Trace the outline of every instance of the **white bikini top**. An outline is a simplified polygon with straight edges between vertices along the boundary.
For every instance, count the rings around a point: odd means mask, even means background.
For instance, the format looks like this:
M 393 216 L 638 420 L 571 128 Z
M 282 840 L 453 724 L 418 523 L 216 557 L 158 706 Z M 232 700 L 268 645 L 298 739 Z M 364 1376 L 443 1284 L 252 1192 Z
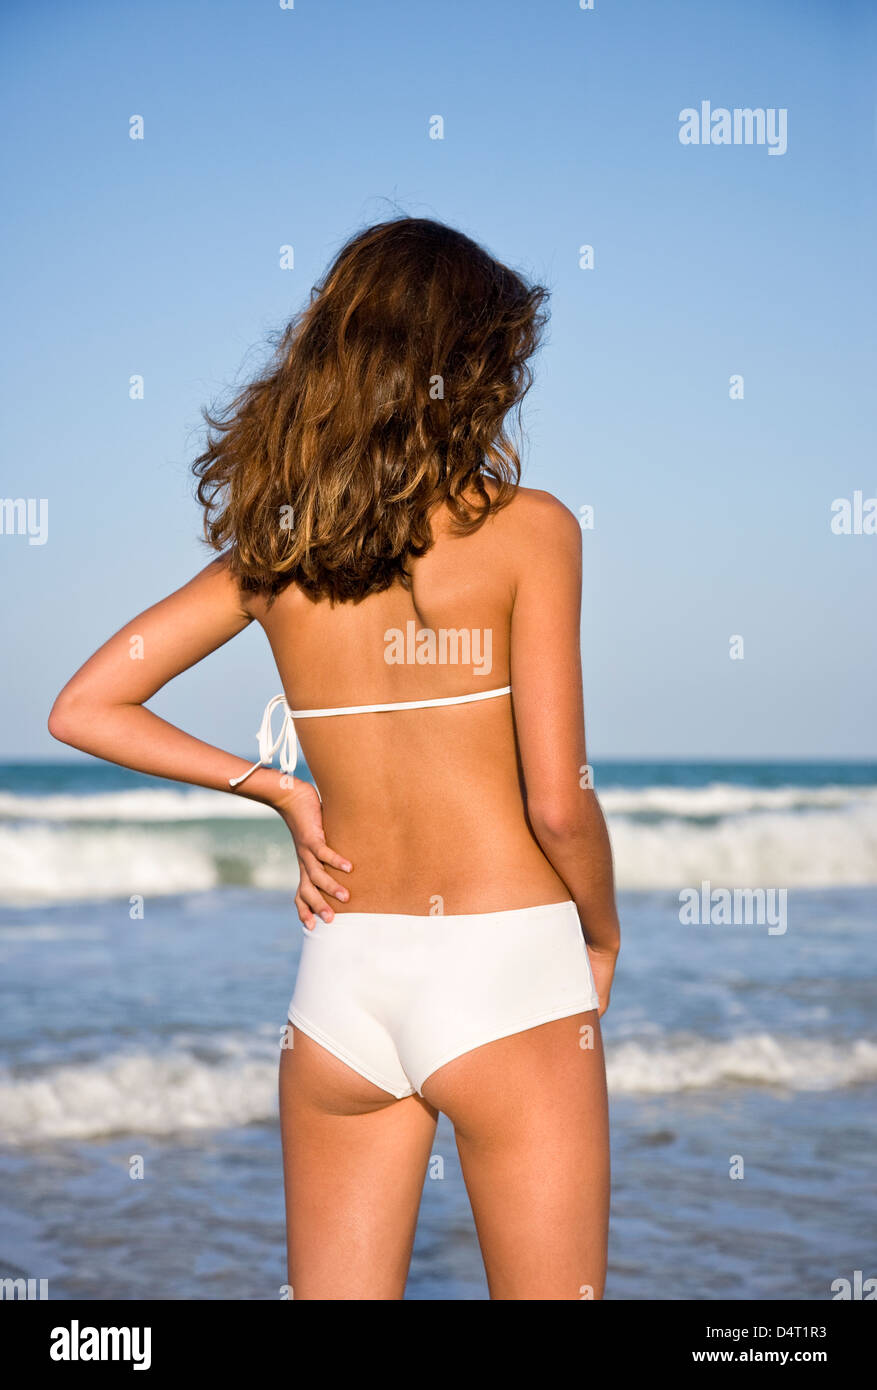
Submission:
M 260 755 L 259 761 L 240 777 L 229 779 L 229 786 L 236 787 L 261 766 L 271 765 L 274 755 L 279 752 L 279 764 L 284 773 L 293 774 L 298 762 L 299 747 L 294 725 L 295 718 L 312 718 L 464 704 L 511 694 L 511 685 L 491 690 L 459 696 L 402 702 L 307 710 L 290 710 L 283 694 L 276 695 L 267 704 L 257 736 Z M 274 739 L 271 724 L 274 709 L 280 704 L 284 713 L 278 736 Z

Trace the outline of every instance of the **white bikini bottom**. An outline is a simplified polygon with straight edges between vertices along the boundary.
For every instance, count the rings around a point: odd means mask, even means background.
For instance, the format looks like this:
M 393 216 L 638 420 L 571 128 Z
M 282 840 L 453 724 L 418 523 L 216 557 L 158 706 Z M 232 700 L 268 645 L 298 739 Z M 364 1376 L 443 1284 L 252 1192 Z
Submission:
M 302 952 L 288 1019 L 299 1029 L 368 1080 L 398 1098 L 422 1093 L 423 1084 L 439 1067 L 474 1048 L 553 1020 L 596 1009 L 598 1002 L 577 909 L 572 901 L 487 913 L 430 916 L 344 912 L 303 932 Z

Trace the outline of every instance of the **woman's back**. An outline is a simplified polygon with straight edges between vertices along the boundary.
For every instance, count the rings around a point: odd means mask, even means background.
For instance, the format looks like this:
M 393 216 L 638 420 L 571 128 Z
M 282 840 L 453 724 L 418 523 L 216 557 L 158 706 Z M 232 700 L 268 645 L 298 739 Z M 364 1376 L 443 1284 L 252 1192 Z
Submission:
M 296 732 L 321 794 L 326 838 L 353 862 L 348 910 L 426 914 L 492 911 L 564 900 L 569 894 L 531 832 L 524 811 L 512 698 L 504 695 L 468 704 L 296 720 Z M 248 605 L 267 633 L 290 708 L 307 709 L 427 700 L 486 692 L 510 684 L 512 616 L 519 578 L 546 510 L 560 506 L 544 495 L 520 488 L 511 503 L 490 515 L 481 529 L 463 537 L 454 534 L 446 506 L 431 515 L 434 545 L 410 564 L 411 589 L 397 583 L 356 603 L 315 602 L 292 584 L 270 605 L 261 597 Z

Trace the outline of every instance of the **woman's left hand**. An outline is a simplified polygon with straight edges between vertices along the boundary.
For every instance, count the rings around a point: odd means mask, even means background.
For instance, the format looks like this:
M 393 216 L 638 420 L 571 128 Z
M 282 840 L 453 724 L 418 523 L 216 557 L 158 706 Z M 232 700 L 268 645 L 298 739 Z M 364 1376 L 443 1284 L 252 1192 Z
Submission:
M 296 909 L 305 928 L 313 931 L 317 916 L 329 923 L 335 914 L 324 897 L 324 893 L 344 902 L 349 899 L 349 891 L 337 883 L 324 866 L 347 872 L 351 872 L 352 864 L 327 845 L 323 829 L 321 801 L 315 787 L 296 777 L 274 804 L 289 829 L 294 841 L 298 862 L 300 879 L 295 898 Z

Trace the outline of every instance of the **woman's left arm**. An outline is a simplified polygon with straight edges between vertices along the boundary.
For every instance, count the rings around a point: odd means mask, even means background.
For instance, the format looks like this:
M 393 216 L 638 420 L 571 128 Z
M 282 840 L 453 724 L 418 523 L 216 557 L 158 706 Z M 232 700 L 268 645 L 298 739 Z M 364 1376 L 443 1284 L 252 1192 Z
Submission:
M 144 707 L 144 703 L 177 675 L 196 664 L 246 628 L 253 619 L 245 607 L 236 578 L 230 573 L 226 558 L 221 556 L 179 589 L 133 619 L 101 646 L 65 685 L 54 702 L 48 721 L 49 732 L 58 740 L 100 758 L 148 774 L 218 790 L 270 805 L 284 817 L 295 840 L 301 867 L 303 845 L 295 827 L 300 807 L 307 807 L 301 833 L 318 845 L 322 822 L 302 792 L 305 786 L 271 768 L 259 768 L 237 788 L 231 788 L 228 780 L 240 776 L 252 764 L 188 734 Z M 348 863 L 323 843 L 316 857 L 322 863 L 347 871 Z M 315 865 L 311 878 L 325 880 L 318 885 L 341 899 L 349 895 Z

